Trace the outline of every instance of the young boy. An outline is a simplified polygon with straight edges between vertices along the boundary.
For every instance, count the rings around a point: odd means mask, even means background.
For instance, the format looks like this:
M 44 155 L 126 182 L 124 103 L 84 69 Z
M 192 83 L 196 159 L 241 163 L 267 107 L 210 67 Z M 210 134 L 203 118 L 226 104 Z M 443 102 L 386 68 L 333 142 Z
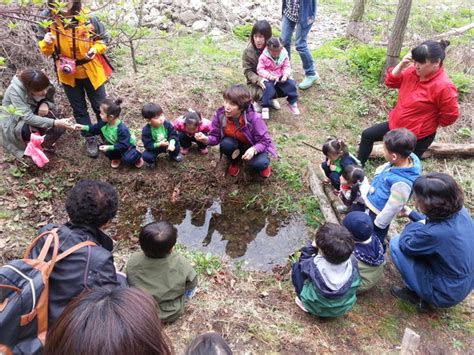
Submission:
M 298 306 L 304 311 L 320 317 L 339 317 L 351 310 L 356 301 L 356 291 L 360 283 L 360 279 L 357 267 L 357 260 L 352 254 L 354 247 L 354 242 L 350 233 L 345 227 L 332 223 L 327 223 L 320 227 L 313 242 L 302 249 L 300 260 L 292 266 L 292 281 L 297 294 L 295 301 Z
M 377 168 L 368 193 L 364 198 L 365 204 L 370 210 L 369 214 L 374 224 L 374 232 L 380 240 L 385 250 L 385 240 L 391 222 L 397 215 L 408 201 L 410 196 L 413 183 L 421 174 L 421 163 L 419 159 L 413 152 L 415 148 L 417 140 L 415 135 L 410 130 L 403 128 L 399 128 L 388 132 L 384 135 L 383 142 L 384 157 L 388 162 Z
M 148 103 L 143 106 L 142 111 L 142 115 L 149 123 L 142 129 L 142 140 L 145 147 L 145 151 L 143 154 L 143 158 L 149 167 L 153 168 L 155 165 L 157 157 L 160 153 L 168 152 L 170 158 L 179 163 L 184 159 L 180 151 L 180 147 L 178 135 L 172 124 L 165 118 L 162 108 L 158 105 L 153 103 Z
M 366 291 L 370 289 L 378 283 L 382 276 L 385 263 L 384 252 L 383 247 L 379 239 L 373 233 L 373 224 L 371 219 L 365 212 L 355 211 L 348 214 L 345 218 L 342 223 L 349 231 L 352 234 L 355 244 L 353 253 L 358 262 L 358 267 L 361 280 L 361 284 L 357 291 L 358 293 Z
M 154 297 L 160 308 L 160 319 L 167 322 L 172 322 L 179 318 L 184 312 L 185 299 L 192 297 L 197 283 L 197 274 L 187 259 L 180 255 L 172 252 L 177 239 L 177 229 L 168 222 L 154 222 L 144 226 L 139 235 L 139 243 L 143 253 L 139 252 L 132 255 L 127 263 L 126 270 L 127 277 L 130 285 L 144 289 Z

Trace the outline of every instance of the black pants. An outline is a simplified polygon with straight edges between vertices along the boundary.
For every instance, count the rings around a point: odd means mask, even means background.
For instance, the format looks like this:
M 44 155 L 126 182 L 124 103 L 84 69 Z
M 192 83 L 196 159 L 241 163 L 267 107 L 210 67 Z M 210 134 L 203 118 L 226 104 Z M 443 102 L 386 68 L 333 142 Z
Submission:
M 322 168 L 327 178 L 328 177 L 333 187 L 333 188 L 339 191 L 340 189 L 340 177 L 341 175 L 335 171 L 331 171 L 327 161 L 324 161 L 321 165 Z
M 24 142 L 30 142 L 30 137 L 32 132 L 36 132 L 41 135 L 45 135 L 45 138 L 42 144 L 42 147 L 47 148 L 52 148 L 54 144 L 60 137 L 65 131 L 65 129 L 56 127 L 48 128 L 43 128 L 31 126 L 25 123 L 22 128 L 21 135 Z M 45 116 L 49 118 L 56 119 L 56 116 L 51 111 Z M 34 112 L 36 115 L 39 107 L 39 104 Z
M 237 140 L 231 137 L 226 136 L 221 140 L 220 145 L 220 152 L 228 157 L 232 164 L 240 162 L 243 155 L 248 148 L 250 148 L 250 145 L 245 145 Z M 248 161 L 248 165 L 254 170 L 259 172 L 265 169 L 269 166 L 270 162 L 267 152 L 257 153 L 253 158 Z M 236 159 L 232 159 L 232 153 L 237 149 L 239 149 L 240 153 Z
M 359 146 L 358 158 L 363 166 L 364 166 L 372 150 L 374 142 L 381 141 L 383 140 L 383 136 L 390 130 L 388 122 L 383 122 L 372 126 L 366 129 L 362 133 L 361 140 Z M 420 159 L 423 154 L 433 142 L 435 138 L 436 132 L 433 134 L 418 140 L 415 148 L 414 152 Z
M 374 229 L 373 234 L 375 234 L 379 239 L 382 244 L 384 252 L 386 251 L 386 244 L 385 240 L 387 236 L 389 229 L 390 225 L 389 224 L 386 228 L 382 229 L 373 224 Z M 373 223 L 377 216 L 374 212 L 370 211 L 369 212 L 369 217 L 371 218 L 372 222 Z
M 199 149 L 203 149 L 207 147 L 207 145 L 201 142 L 197 141 L 194 137 L 190 137 L 186 134 L 183 132 L 178 132 L 179 140 L 181 147 L 186 148 L 190 148 L 193 142 L 197 143 Z

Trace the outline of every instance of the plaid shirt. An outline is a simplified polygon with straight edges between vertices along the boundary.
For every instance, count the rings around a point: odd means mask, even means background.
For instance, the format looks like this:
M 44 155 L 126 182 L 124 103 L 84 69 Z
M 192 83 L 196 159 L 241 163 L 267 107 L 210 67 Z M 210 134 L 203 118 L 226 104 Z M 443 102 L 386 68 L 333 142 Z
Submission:
M 300 0 L 286 0 L 285 7 L 283 11 L 283 14 L 290 20 L 294 22 L 299 22 L 299 18 Z

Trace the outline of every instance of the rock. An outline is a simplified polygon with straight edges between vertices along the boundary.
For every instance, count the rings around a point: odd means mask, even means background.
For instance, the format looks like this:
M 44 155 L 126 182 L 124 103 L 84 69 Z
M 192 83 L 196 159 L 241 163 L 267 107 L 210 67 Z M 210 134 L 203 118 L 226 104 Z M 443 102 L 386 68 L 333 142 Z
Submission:
M 199 14 L 194 11 L 190 10 L 185 10 L 185 11 L 179 14 L 178 17 L 179 21 L 183 23 L 184 24 L 189 25 L 200 18 Z
M 201 20 L 197 20 L 199 21 L 195 21 L 192 25 L 192 30 L 200 32 L 205 32 L 209 30 L 210 25 L 207 21 Z
M 224 36 L 225 35 L 224 32 L 219 29 L 220 28 L 215 27 L 209 32 L 209 36 L 215 38 L 220 38 Z

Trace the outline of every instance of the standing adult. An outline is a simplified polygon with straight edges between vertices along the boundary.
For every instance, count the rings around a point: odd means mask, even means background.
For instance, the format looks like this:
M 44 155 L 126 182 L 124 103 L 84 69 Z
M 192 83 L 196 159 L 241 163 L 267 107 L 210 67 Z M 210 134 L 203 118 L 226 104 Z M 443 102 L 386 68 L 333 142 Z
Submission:
M 52 19 L 53 23 L 45 34 L 43 29 L 38 29 L 39 44 L 40 50 L 47 56 L 53 56 L 55 62 L 58 78 L 62 84 L 71 106 L 77 123 L 84 125 L 91 125 L 91 120 L 87 109 L 86 94 L 99 123 L 100 119 L 100 103 L 106 96 L 105 83 L 112 70 L 102 55 L 107 49 L 108 38 L 104 27 L 94 15 L 88 13 L 87 9 L 83 8 L 80 0 L 68 0 L 64 9 L 58 9 L 56 0 L 48 0 L 48 9 L 41 13 L 41 16 Z M 86 138 L 86 152 L 91 157 L 98 157 L 98 144 L 95 137 L 87 133 L 83 133 Z
M 283 0 L 282 9 L 282 31 L 281 36 L 283 40 L 289 56 L 291 55 L 291 46 L 293 34 L 295 33 L 296 39 L 295 45 L 302 61 L 305 77 L 298 87 L 303 90 L 310 88 L 315 82 L 319 80 L 319 76 L 315 68 L 315 64 L 307 43 L 307 37 L 311 29 L 316 17 L 316 8 L 317 10 L 316 0 Z
M 405 207 L 404 213 L 414 222 L 405 227 L 401 235 L 394 237 L 390 242 L 390 254 L 406 285 L 405 288 L 394 287 L 391 292 L 396 296 L 417 305 L 420 310 L 426 310 L 426 303 L 441 307 L 450 307 L 456 305 L 467 297 L 474 287 L 474 223 L 469 213 L 463 205 L 463 191 L 451 176 L 443 173 L 430 173 L 417 179 L 413 186 L 413 194 L 416 207 L 422 214 Z
M 450 41 L 437 41 L 428 40 L 410 51 L 397 66 L 388 69 L 385 84 L 391 88 L 399 88 L 399 93 L 397 103 L 394 109 L 390 112 L 388 121 L 374 125 L 363 131 L 359 148 L 358 158 L 364 166 L 372 150 L 374 142 L 382 140 L 384 135 L 390 130 L 401 128 L 406 128 L 412 131 L 417 137 L 417 142 L 414 153 L 420 158 L 435 139 L 436 131 L 439 126 L 448 126 L 454 123 L 459 116 L 459 110 L 457 89 L 445 72 L 443 64 L 445 57 L 445 50 Z
M 4 148 L 13 154 L 18 158 L 22 158 L 25 152 L 26 144 L 30 140 L 31 132 L 38 132 L 42 135 L 46 135 L 43 147 L 52 147 L 55 141 L 59 138 L 66 128 L 71 127 L 67 119 L 56 119 L 52 111 L 55 107 L 54 100 L 54 95 L 55 91 L 48 78 L 42 71 L 35 69 L 25 69 L 18 75 L 14 76 L 10 84 L 5 93 L 2 104 L 5 108 L 12 107 L 16 112 L 0 114 L 2 131 L 2 144 Z

